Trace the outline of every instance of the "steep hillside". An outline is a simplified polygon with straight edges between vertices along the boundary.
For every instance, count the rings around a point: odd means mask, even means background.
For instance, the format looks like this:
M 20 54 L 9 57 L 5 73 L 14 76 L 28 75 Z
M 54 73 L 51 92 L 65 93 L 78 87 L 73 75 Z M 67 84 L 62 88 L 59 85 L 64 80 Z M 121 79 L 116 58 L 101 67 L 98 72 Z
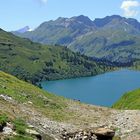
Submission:
M 113 108 L 118 109 L 134 109 L 132 110 L 139 109 L 140 111 L 140 89 L 138 89 L 127 93 L 122 96 L 120 100 L 116 102 L 113 106 Z
M 46 44 L 59 44 L 65 46 L 66 46 L 75 52 L 79 52 L 88 56 L 101 59 L 101 58 L 107 60 L 114 62 L 114 61 L 120 63 L 128 63 L 132 62 L 137 59 L 140 59 L 140 24 L 137 20 L 129 18 L 129 19 L 116 15 L 112 15 L 114 16 L 108 16 L 104 18 L 98 19 L 96 19 L 93 21 L 88 18 L 89 17 L 81 16 L 69 18 L 58 18 L 58 19 L 54 21 L 50 21 L 42 23 L 38 28 L 31 32 L 25 32 L 24 34 L 20 34 L 15 32 L 17 35 L 28 38 L 36 42 L 38 42 Z
M 71 100 L 66 99 L 49 93 L 38 88 L 28 83 L 22 81 L 10 75 L 0 71 L 0 138 L 7 138 L 7 137 L 11 140 L 32 140 L 36 138 L 38 139 L 42 137 L 45 140 L 65 140 L 69 138 L 83 133 L 82 138 L 90 135 L 96 140 L 103 140 L 111 138 L 114 133 L 114 129 L 116 132 L 116 140 L 118 137 L 122 137 L 123 140 L 133 139 L 138 140 L 140 127 L 139 125 L 140 121 L 140 111 L 120 111 L 114 110 L 107 108 L 83 104 L 79 102 Z
M 90 58 L 81 55 L 77 53 L 75 53 L 64 47 L 58 46 L 56 47 L 38 44 L 39 43 L 34 43 L 27 39 L 23 39 L 15 36 L 11 33 L 4 32 L 1 28 L 0 33 L 0 70 L 2 70 L 18 77 L 27 81 L 31 81 L 31 82 L 35 83 L 41 80 L 50 80 L 68 78 L 84 76 L 89 76 L 98 74 L 110 69 L 110 68 L 100 64 L 98 64 L 95 62 L 88 59 Z
M 45 140 L 53 140 L 53 138 L 48 138 L 47 134 L 48 132 L 52 131 L 47 129 L 47 133 L 44 133 L 42 132 L 43 126 L 40 129 L 39 123 L 43 123 L 44 120 L 44 125 L 48 123 L 48 125 L 49 129 L 61 129 L 60 127 L 56 128 L 57 122 L 55 125 L 53 121 L 53 120 L 58 121 L 63 121 L 69 119 L 71 118 L 69 117 L 73 117 L 73 113 L 67 110 L 67 100 L 62 97 L 59 97 L 44 91 L 28 83 L 23 82 L 12 76 L 7 74 L 0 71 L 0 138 L 3 137 L 7 136 L 9 137 L 13 136 L 15 138 L 10 138 L 10 140 L 29 140 L 27 139 L 32 140 L 36 137 L 34 137 L 26 133 L 25 129 L 29 129 L 30 126 L 28 126 L 29 124 L 35 126 L 30 128 L 37 130 L 41 134 L 43 133 L 44 139 Z M 17 121 L 18 125 L 16 129 L 16 133 L 18 133 L 18 135 L 13 134 L 9 132 L 10 134 L 11 135 L 6 135 L 8 132 L 3 135 L 1 133 L 1 128 L 3 123 L 3 126 L 6 121 L 9 122 L 9 121 L 14 123 L 15 126 Z M 47 116 L 47 118 L 44 117 Z

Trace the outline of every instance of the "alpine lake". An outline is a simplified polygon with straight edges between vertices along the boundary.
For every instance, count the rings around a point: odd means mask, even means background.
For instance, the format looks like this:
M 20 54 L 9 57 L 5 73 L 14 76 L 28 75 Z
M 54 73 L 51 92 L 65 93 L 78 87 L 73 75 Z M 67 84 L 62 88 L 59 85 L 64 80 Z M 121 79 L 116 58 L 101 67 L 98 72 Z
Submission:
M 110 107 L 125 93 L 135 89 L 140 88 L 140 72 L 126 69 L 122 69 L 117 71 L 105 73 L 106 74 L 101 74 L 96 76 L 79 78 L 69 79 L 63 80 L 49 81 L 45 81 L 41 82 L 41 85 L 43 89 L 55 94 L 61 96 L 89 104 L 97 105 L 102 106 Z

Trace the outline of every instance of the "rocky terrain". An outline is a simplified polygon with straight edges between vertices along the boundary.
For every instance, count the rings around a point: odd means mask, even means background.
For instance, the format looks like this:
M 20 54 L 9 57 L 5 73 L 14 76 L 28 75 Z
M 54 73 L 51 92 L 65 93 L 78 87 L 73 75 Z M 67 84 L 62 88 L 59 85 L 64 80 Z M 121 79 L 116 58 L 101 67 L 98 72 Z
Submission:
M 17 118 L 23 118 L 28 126 L 25 132 L 36 137 L 36 139 L 53 140 L 80 140 L 81 138 L 84 140 L 107 140 L 111 139 L 115 135 L 114 139 L 119 140 L 117 139 L 128 140 L 139 140 L 140 134 L 140 110 L 117 110 L 109 108 L 102 107 L 84 104 L 77 101 L 70 100 L 55 96 L 55 95 L 47 93 L 43 94 L 43 91 L 27 83 L 21 81 L 14 77 L 7 74 L 1 73 L 0 78 L 0 83 L 1 81 L 0 88 L 0 114 L 7 114 L 10 120 Z M 4 126 L 0 125 L 0 136 L 2 140 L 6 137 L 12 137 L 17 135 L 13 128 L 9 124 L 13 121 L 8 121 Z M 11 88 L 15 82 L 18 84 L 15 87 Z M 41 97 L 41 101 L 37 99 Z M 53 106 L 55 101 L 56 105 Z M 33 100 L 33 96 L 36 95 Z M 25 100 L 22 100 L 24 96 Z M 38 100 L 37 104 L 35 100 Z M 40 102 L 43 100 L 43 104 Z M 59 109 L 59 105 L 62 107 Z M 56 109 L 55 106 L 58 106 Z M 19 88 L 18 83 L 20 86 Z
M 45 116 L 40 112 L 35 110 L 32 106 L 32 102 L 29 102 L 23 105 L 24 104 L 19 104 L 11 98 L 10 97 L 1 95 L 0 98 L 0 105 L 1 103 L 0 109 L 2 112 L 6 110 L 6 111 L 14 116 L 24 117 L 27 118 L 27 123 L 35 129 L 39 131 L 37 132 L 33 131 L 32 133 L 35 135 L 40 135 L 42 138 L 46 136 L 44 135 L 49 135 L 51 140 L 52 139 L 62 139 L 67 140 L 71 138 L 71 139 L 75 140 L 78 138 L 84 138 L 88 140 L 88 138 L 90 139 L 96 140 L 98 135 L 104 136 L 107 140 L 108 140 L 108 136 L 110 138 L 115 134 L 116 137 L 120 137 L 124 140 L 128 140 L 132 139 L 135 140 L 139 140 L 140 126 L 139 127 L 140 119 L 140 111 L 134 111 L 136 110 L 131 111 L 129 110 L 123 111 L 119 111 L 101 107 L 97 107 L 95 106 L 82 104 L 71 101 L 68 102 L 69 110 L 70 111 L 74 112 L 76 116 L 75 119 L 72 118 L 66 121 L 62 122 L 57 122 L 50 119 Z M 11 131 L 6 133 L 8 133 L 8 135 L 15 134 Z M 2 135 L 6 134 L 4 131 Z

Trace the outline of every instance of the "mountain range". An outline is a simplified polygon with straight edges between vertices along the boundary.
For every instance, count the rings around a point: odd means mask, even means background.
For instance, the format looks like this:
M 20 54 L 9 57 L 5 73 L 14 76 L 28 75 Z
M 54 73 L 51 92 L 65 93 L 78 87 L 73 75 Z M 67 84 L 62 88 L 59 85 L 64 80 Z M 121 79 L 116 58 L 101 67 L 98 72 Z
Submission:
M 93 21 L 87 17 L 82 15 L 78 16 L 77 16 L 70 18 L 63 18 L 61 17 L 55 20 L 48 21 L 43 23 L 37 27 L 34 31 L 21 33 L 17 32 L 12 32 L 15 34 L 21 37 L 28 38 L 35 42 L 44 43 L 42 44 L 60 45 L 65 46 L 75 52 L 80 52 L 80 53 L 91 57 L 95 59 L 103 59 L 109 61 L 123 63 L 128 63 L 140 59 L 140 23 L 135 19 L 122 17 L 118 15 L 108 16 L 104 18 L 98 18 Z
M 114 62 L 127 63 L 135 61 L 134 69 L 140 69 L 139 52 L 140 43 L 139 39 L 140 29 L 139 22 L 134 19 L 128 19 L 118 16 L 110 16 L 103 19 L 96 19 L 95 21 L 91 21 L 88 17 L 81 16 L 69 18 L 59 18 L 56 20 L 43 23 L 36 30 L 28 32 L 29 26 L 11 33 L 0 29 L 0 139 L 19 140 L 44 140 L 60 140 L 75 139 L 114 140 L 135 140 L 139 139 L 140 133 L 140 119 L 139 114 L 140 104 L 140 89 L 124 94 L 119 101 L 118 101 L 110 108 L 95 106 L 82 103 L 76 100 L 68 99 L 56 95 L 43 90 L 30 83 L 36 84 L 40 81 L 47 80 L 52 80 L 95 75 L 117 69 L 107 63 L 114 64 Z M 21 38 L 12 34 L 13 33 L 25 38 Z M 31 38 L 34 42 L 33 42 L 26 38 Z M 84 94 L 88 97 L 88 92 Z M 120 88 L 118 83 L 118 88 Z

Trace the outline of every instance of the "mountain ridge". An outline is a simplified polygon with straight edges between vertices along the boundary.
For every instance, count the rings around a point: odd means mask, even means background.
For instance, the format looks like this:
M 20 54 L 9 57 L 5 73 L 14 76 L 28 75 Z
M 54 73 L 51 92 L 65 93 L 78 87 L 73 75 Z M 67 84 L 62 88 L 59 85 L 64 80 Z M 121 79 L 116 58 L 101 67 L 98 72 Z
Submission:
M 17 34 L 17 35 L 31 39 L 32 41 L 39 42 L 45 44 L 59 44 L 63 46 L 67 46 L 70 49 L 75 52 L 80 52 L 80 53 L 94 58 L 95 57 L 98 59 L 112 60 L 110 61 L 115 62 L 122 62 L 126 63 L 130 61 L 132 62 L 138 59 L 140 59 L 139 55 L 140 51 L 140 22 L 139 22 L 135 19 L 122 17 L 118 15 L 108 16 L 104 18 L 98 18 L 93 21 L 88 18 L 88 17 L 81 15 L 82 16 L 78 16 L 70 18 L 62 18 L 62 17 L 57 19 L 42 23 L 38 28 L 31 32 L 26 32 L 22 34 Z

